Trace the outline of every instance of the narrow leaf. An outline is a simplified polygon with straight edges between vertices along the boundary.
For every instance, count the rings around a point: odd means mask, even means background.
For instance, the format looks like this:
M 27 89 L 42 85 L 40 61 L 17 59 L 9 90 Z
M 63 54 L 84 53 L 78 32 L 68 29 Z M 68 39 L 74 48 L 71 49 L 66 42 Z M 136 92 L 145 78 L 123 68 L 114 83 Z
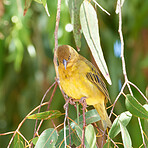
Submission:
M 148 112 L 148 104 L 144 104 L 143 106 Z
M 75 129 L 77 134 L 80 139 L 82 139 L 82 135 L 83 125 L 75 125 Z M 84 144 L 85 142 L 85 146 L 86 148 L 90 148 L 86 138 L 85 136 Z
M 121 122 L 123 126 L 124 125 L 126 127 L 130 121 L 132 116 L 132 114 L 128 111 L 121 113 L 114 121 L 111 128 L 109 132 L 109 137 L 112 139 L 117 135 L 119 134 L 121 130 L 120 128 L 120 124 Z
M 90 148 L 95 148 L 96 146 L 96 134 L 94 128 L 90 123 L 85 129 L 85 136 Z
M 73 33 L 76 45 L 78 49 L 81 47 L 81 35 L 80 28 L 81 30 L 80 21 L 80 6 L 83 1 L 84 0 L 69 0 L 68 3 L 70 14 L 71 18 L 71 22 L 73 26 Z
M 103 148 L 113 148 L 113 147 L 110 140 L 108 140 L 103 146 Z
M 42 4 L 42 0 L 33 0 L 40 4 Z
M 41 134 L 35 146 L 35 148 L 42 148 L 40 147 L 44 148 L 48 147 L 49 148 L 55 148 L 55 145 L 57 141 L 58 137 L 58 135 L 55 129 L 51 128 L 44 130 Z
M 37 143 L 38 137 L 36 137 L 32 139 L 32 143 L 35 145 Z
M 23 141 L 22 137 L 20 136 L 18 135 L 20 134 L 16 134 L 14 138 L 13 144 L 13 148 L 24 148 L 25 147 Z
M 39 113 L 34 114 L 27 117 L 29 119 L 37 119 L 41 120 L 44 119 L 45 120 L 50 119 L 54 119 L 59 117 L 63 114 L 59 111 L 57 110 L 49 110 L 51 111 L 47 111 Z
M 101 120 L 101 119 L 97 111 L 95 110 L 97 109 L 93 109 L 85 113 L 85 114 L 86 123 L 87 125 L 98 121 Z M 83 124 L 83 116 L 82 114 L 79 118 L 79 124 Z M 77 123 L 77 120 L 74 121 Z
M 50 16 L 50 14 L 48 9 L 47 2 L 44 7 L 46 12 L 48 16 L 49 18 Z
M 91 4 L 91 3 L 87 1 L 83 1 L 80 8 L 80 20 L 83 33 L 86 40 L 88 44 L 94 58 L 100 70 L 107 81 L 111 86 L 112 83 L 109 74 L 108 70 L 103 54 L 102 49 L 100 43 L 99 31 L 97 15 L 95 10 Z
M 125 126 L 121 123 L 120 122 L 121 133 L 123 142 L 124 148 L 132 148 L 132 142 L 129 134 Z
M 45 8 L 46 2 L 46 0 L 42 0 L 42 3 Z
M 24 17 L 26 13 L 32 2 L 32 0 L 25 0 L 25 1 L 24 14 L 23 13 Z
M 60 130 L 58 134 L 59 134 L 58 139 L 56 143 L 56 147 L 58 148 L 59 147 L 64 148 L 65 143 L 64 142 L 64 128 Z M 70 141 L 69 132 L 69 128 L 70 127 L 66 126 L 66 141 L 68 146 Z M 72 129 L 70 129 L 71 137 L 71 144 L 73 144 L 73 138 L 72 138 L 74 135 L 75 134 L 76 136 L 76 133 L 73 132 Z M 80 141 L 78 137 L 77 138 L 77 139 L 75 140 Z M 76 138 L 76 137 L 75 136 L 75 138 Z
M 80 140 L 82 136 L 83 124 L 83 116 L 82 114 L 79 118 L 79 126 L 77 123 L 77 119 L 70 123 L 70 125 L 71 129 L 70 127 L 71 137 L 72 138 L 71 140 L 71 144 L 76 144 L 74 145 L 79 146 L 81 144 L 81 140 Z M 85 113 L 86 123 L 86 124 L 90 124 L 96 122 L 100 120 L 100 117 L 98 113 L 94 108 L 93 110 L 91 110 Z M 60 147 L 58 146 L 64 147 L 64 129 L 62 129 L 59 131 L 59 135 L 58 140 L 56 144 L 56 147 Z M 69 127 L 67 126 L 66 125 L 66 130 L 67 144 L 69 144 Z M 87 142 L 86 140 L 85 143 L 89 148 L 89 146 Z
M 128 111 L 129 110 L 134 116 L 139 117 L 143 119 L 144 118 L 148 119 L 148 112 L 137 100 L 137 99 L 129 94 L 127 95 L 126 96 L 125 104 Z

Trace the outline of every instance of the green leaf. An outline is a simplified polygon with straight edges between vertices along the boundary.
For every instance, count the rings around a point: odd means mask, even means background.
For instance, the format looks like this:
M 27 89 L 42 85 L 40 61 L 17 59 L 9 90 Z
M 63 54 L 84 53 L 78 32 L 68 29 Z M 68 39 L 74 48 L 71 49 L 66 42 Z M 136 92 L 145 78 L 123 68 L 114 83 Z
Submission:
M 96 148 L 96 134 L 94 128 L 90 123 L 85 129 L 85 136 L 90 148 Z
M 50 17 L 50 15 L 47 5 L 47 0 L 42 0 L 43 5 L 45 9 L 47 15 Z
M 144 118 L 148 119 L 148 111 L 137 101 L 135 97 L 134 97 L 129 94 L 127 95 L 126 96 L 125 104 L 128 111 L 129 110 L 131 113 L 132 114 L 137 117 L 139 117 L 143 119 Z
M 58 137 L 57 131 L 53 128 L 49 128 L 49 129 L 44 130 L 39 137 L 39 138 L 35 146 L 35 148 L 42 148 L 40 147 L 44 148 L 48 147 L 49 148 L 55 148 L 55 145 L 57 141 Z
M 144 104 L 143 106 L 148 112 L 148 104 Z
M 13 147 L 14 148 L 24 148 L 25 147 L 23 141 L 22 137 L 20 136 L 18 135 L 20 134 L 16 134 L 14 138 Z
M 101 119 L 97 111 L 95 110 L 97 109 L 93 109 L 85 113 L 86 125 L 87 123 L 87 125 L 98 121 L 101 120 Z M 80 125 L 81 124 L 83 124 L 83 116 L 82 114 L 79 118 Z M 76 120 L 76 122 L 77 122 L 77 121 Z
M 24 13 L 24 17 L 26 13 L 32 2 L 32 0 L 25 0 Z
M 69 0 L 68 3 L 70 14 L 71 18 L 71 22 L 73 26 L 73 32 L 76 45 L 78 49 L 81 47 L 81 35 L 80 28 L 81 30 L 80 21 L 80 6 L 83 1 L 84 0 Z
M 148 86 L 146 89 L 146 96 L 148 99 Z
M 79 126 L 77 123 L 77 119 L 70 123 L 70 125 L 71 129 L 70 127 L 71 136 L 72 140 L 71 138 L 71 144 L 76 144 L 74 145 L 79 146 L 81 144 L 81 140 L 80 140 L 82 136 L 83 122 L 83 116 L 82 114 L 79 118 Z M 86 124 L 90 124 L 96 122 L 100 120 L 100 117 L 98 113 L 94 108 L 93 110 L 91 110 L 85 113 L 86 123 Z M 56 144 L 56 147 L 60 147 L 58 146 L 64 147 L 64 129 L 62 129 L 59 131 L 59 135 L 58 140 Z M 66 130 L 67 144 L 69 144 L 69 130 L 68 126 L 66 126 Z M 88 147 L 89 146 L 86 140 L 85 139 L 85 143 Z
M 113 147 L 110 140 L 108 140 L 103 146 L 103 148 L 113 148 Z
M 76 131 L 74 130 L 74 126 L 71 125 L 70 132 L 71 134 L 71 145 L 76 144 L 74 145 L 79 146 L 81 143 L 81 141 L 77 135 Z M 58 139 L 56 145 L 56 147 L 60 147 L 63 148 L 65 144 L 64 141 L 64 128 L 60 130 L 59 133 Z M 69 128 L 67 124 L 66 129 L 66 138 L 67 142 L 66 140 L 67 144 L 68 146 L 70 143 L 69 144 L 70 140 L 69 133 Z
M 77 131 L 73 132 L 72 136 L 73 142 L 73 143 L 77 148 L 81 143 L 81 141 L 76 132 Z
M 132 142 L 129 134 L 125 126 L 121 123 L 120 122 L 121 133 L 123 142 L 124 148 L 132 148 Z
M 33 0 L 40 4 L 42 4 L 42 0 Z
M 63 114 L 59 111 L 57 110 L 49 110 L 51 111 L 47 111 L 39 113 L 34 114 L 27 117 L 29 119 L 37 119 L 41 120 L 44 119 L 45 120 L 50 119 L 54 119 L 59 117 Z
M 36 137 L 32 139 L 32 143 L 35 145 L 36 144 L 39 137 Z
M 108 70 L 103 54 L 102 49 L 100 43 L 99 31 L 97 15 L 95 10 L 91 4 L 91 3 L 87 1 L 83 1 L 80 8 L 80 20 L 83 33 L 86 40 L 88 44 L 94 58 L 100 70 L 107 81 L 111 86 L 112 83 L 109 74 Z
M 75 125 L 75 129 L 77 134 L 80 139 L 82 139 L 82 138 L 83 124 L 82 126 L 82 124 L 80 125 Z M 89 145 L 87 141 L 86 136 L 84 142 L 85 143 L 85 147 L 88 148 L 89 148 Z
M 46 2 L 48 0 L 42 0 L 42 3 L 45 8 Z
M 109 132 L 109 137 L 112 139 L 119 134 L 121 130 L 120 128 L 120 124 L 121 122 L 123 126 L 124 125 L 126 127 L 130 121 L 132 116 L 132 114 L 128 111 L 121 113 L 114 121 L 111 128 Z

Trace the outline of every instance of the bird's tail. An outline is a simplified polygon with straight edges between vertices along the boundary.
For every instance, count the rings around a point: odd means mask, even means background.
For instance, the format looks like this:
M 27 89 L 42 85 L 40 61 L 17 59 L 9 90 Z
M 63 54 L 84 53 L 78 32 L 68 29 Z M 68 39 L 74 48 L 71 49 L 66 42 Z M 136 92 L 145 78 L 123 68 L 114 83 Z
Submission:
M 111 122 L 107 114 L 104 103 L 102 104 L 95 104 L 94 106 L 97 111 L 99 114 L 100 115 L 102 124 L 104 129 L 106 130 L 107 127 L 111 128 L 112 123 Z

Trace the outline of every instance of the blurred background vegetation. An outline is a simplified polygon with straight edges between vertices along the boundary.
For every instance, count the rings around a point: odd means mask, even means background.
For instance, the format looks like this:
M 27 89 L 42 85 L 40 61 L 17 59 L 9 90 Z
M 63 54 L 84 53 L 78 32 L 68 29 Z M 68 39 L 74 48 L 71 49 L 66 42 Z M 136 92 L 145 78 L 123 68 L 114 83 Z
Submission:
M 50 15 L 50 17 L 48 17 L 43 5 L 33 1 L 25 16 L 23 16 L 23 12 L 25 0 L 4 0 L 0 2 L 0 133 L 11 131 L 14 131 L 22 119 L 33 109 L 40 104 L 42 97 L 51 84 L 55 81 L 55 72 L 53 63 L 54 33 L 56 18 L 57 0 L 47 0 L 47 4 Z M 141 90 L 145 94 L 148 83 L 148 5 L 148 0 L 131 0 L 129 1 L 125 1 L 122 12 L 123 20 L 123 30 L 125 45 L 125 56 L 128 79 L 136 84 Z M 109 92 L 112 102 L 114 101 L 119 92 L 124 80 L 122 72 L 120 53 L 120 44 L 118 32 L 118 15 L 115 14 L 116 1 L 104 0 L 97 0 L 99 4 L 105 8 L 112 15 L 109 16 L 97 7 L 100 32 L 101 43 L 104 54 L 109 70 L 113 85 L 108 86 Z M 68 26 L 71 22 L 68 8 L 65 1 L 62 0 L 61 9 L 61 16 L 59 30 L 59 45 L 64 44 L 68 44 L 76 48 L 72 32 L 69 32 Z M 133 117 L 128 127 L 131 137 L 132 137 L 133 147 L 138 147 L 142 144 L 142 140 L 137 120 L 138 119 Z M 56 109 L 64 112 L 63 108 L 64 100 L 59 89 L 57 89 L 52 102 L 50 109 Z M 30 120 L 25 122 L 25 123 L 21 129 L 21 131 L 28 140 L 32 138 L 33 134 L 35 121 Z M 88 59 L 93 60 L 83 35 L 81 41 L 82 45 L 80 53 Z M 124 105 L 125 98 L 121 96 L 117 104 L 116 104 L 114 112 L 118 115 L 126 109 Z M 12 135 L 0 136 L 0 147 L 6 147 Z M 132 86 L 133 94 L 142 104 L 146 103 L 140 95 Z M 49 120 L 42 125 L 42 129 L 52 126 Z M 56 125 L 63 122 L 63 118 L 60 118 L 55 121 Z M 51 92 L 46 96 L 46 101 L 49 100 Z M 145 126 L 144 131 L 148 130 L 142 121 L 143 126 Z M 120 142 L 120 136 L 116 138 Z

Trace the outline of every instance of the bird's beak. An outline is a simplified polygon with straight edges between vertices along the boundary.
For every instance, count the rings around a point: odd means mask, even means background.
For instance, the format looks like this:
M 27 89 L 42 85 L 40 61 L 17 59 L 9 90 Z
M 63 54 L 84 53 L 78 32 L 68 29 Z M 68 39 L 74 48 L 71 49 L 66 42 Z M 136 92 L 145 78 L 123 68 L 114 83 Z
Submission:
M 63 60 L 63 64 L 65 68 L 66 71 L 67 63 L 67 62 L 64 58 Z

